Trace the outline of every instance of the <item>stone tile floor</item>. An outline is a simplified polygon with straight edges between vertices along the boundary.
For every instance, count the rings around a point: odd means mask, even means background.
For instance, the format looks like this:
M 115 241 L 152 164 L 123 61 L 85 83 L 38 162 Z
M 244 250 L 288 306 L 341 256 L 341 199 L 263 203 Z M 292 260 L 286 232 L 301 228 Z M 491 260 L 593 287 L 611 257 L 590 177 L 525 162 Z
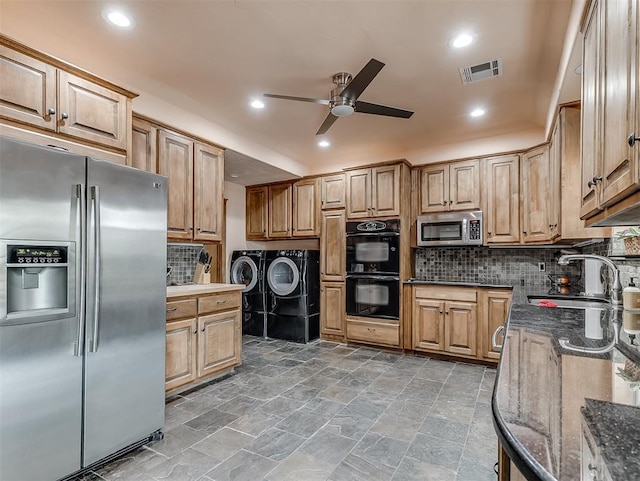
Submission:
M 195 481 L 321 481 L 406 481 L 419 480 L 456 481 L 496 481 L 493 465 L 497 460 L 497 440 L 491 421 L 490 400 L 495 374 L 494 369 L 323 341 L 303 345 L 281 341 L 245 336 L 243 343 L 243 363 L 232 376 L 199 389 L 170 398 L 166 406 L 165 438 L 83 476 L 77 481 L 152 481 L 156 480 Z

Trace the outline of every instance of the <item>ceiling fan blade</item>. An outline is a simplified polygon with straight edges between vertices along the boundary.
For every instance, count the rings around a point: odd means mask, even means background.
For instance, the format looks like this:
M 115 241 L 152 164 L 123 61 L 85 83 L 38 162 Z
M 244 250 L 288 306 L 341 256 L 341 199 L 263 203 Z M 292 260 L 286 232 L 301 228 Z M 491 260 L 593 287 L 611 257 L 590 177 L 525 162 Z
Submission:
M 359 97 L 385 65 L 384 63 L 372 58 L 351 81 L 340 94 L 341 97 L 355 100 Z
M 359 113 L 363 113 L 372 114 L 395 117 L 404 118 L 410 118 L 414 112 L 412 111 L 396 108 L 382 105 L 359 101 L 357 101 L 355 105 L 355 111 Z
M 316 133 L 316 135 L 324 135 L 337 119 L 338 117 L 329 112 L 329 113 L 320 127 Z
M 304 97 L 290 96 L 275 94 L 266 93 L 262 95 L 265 97 L 281 99 L 300 101 L 315 103 L 326 105 L 329 105 L 329 100 L 323 99 L 308 98 Z

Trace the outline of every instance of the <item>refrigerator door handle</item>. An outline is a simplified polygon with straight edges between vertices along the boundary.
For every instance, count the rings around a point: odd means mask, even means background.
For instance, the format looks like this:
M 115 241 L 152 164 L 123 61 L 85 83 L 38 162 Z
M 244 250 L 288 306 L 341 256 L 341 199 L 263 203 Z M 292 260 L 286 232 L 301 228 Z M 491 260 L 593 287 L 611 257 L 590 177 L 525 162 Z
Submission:
M 101 264 L 100 260 L 101 256 L 101 240 L 100 217 L 100 193 L 99 186 L 91 186 L 91 196 L 94 215 L 94 274 L 95 278 L 93 325 L 93 337 L 90 341 L 89 346 L 89 352 L 96 352 L 98 348 L 99 328 L 100 296 L 100 292 Z
M 86 294 L 86 254 L 85 250 L 86 236 L 86 218 L 87 214 L 85 200 L 85 190 L 83 184 L 76 184 L 76 195 L 78 207 L 80 215 L 79 225 L 80 231 L 80 241 L 76 256 L 80 258 L 80 300 L 78 308 L 78 321 L 76 339 L 74 343 L 74 356 L 81 356 L 84 348 L 83 343 L 86 315 L 85 317 Z

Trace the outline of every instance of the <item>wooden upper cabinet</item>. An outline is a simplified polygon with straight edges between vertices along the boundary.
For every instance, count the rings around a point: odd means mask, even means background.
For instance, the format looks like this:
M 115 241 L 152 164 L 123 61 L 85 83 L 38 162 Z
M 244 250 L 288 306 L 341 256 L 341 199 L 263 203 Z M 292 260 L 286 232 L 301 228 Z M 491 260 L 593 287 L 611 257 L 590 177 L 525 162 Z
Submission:
M 357 170 L 346 172 L 347 218 L 356 218 L 369 217 L 371 214 L 371 169 L 361 169 Z
M 287 238 L 292 236 L 291 222 L 292 220 L 291 212 L 292 200 L 292 185 L 288 183 L 284 184 L 280 184 L 270 185 L 268 189 L 269 214 L 268 215 L 268 238 Z
M 548 241 L 552 239 L 550 216 L 551 198 L 557 186 L 552 185 L 552 181 L 558 182 L 558 174 L 551 171 L 549 151 L 549 145 L 544 145 L 523 154 L 521 164 L 521 180 L 523 218 L 522 241 L 527 242 Z
M 292 211 L 293 237 L 318 237 L 320 226 L 320 212 L 318 190 L 318 179 L 304 179 L 294 183 L 292 187 L 292 192 L 293 200 Z
M 133 117 L 132 126 L 132 148 L 129 157 L 128 165 L 138 169 L 154 173 L 157 173 L 157 136 L 158 128 L 151 123 L 141 118 Z
M 322 223 L 320 239 L 320 259 L 321 281 L 344 281 L 346 268 L 345 264 L 346 260 L 346 230 L 345 214 L 344 210 L 335 210 L 322 213 Z
M 601 70 L 602 128 L 597 139 L 601 144 L 601 155 L 602 197 L 601 202 L 605 207 L 622 198 L 640 187 L 638 176 L 637 159 L 634 153 L 640 146 L 632 147 L 627 143 L 628 136 L 633 133 L 640 136 L 640 132 L 635 129 L 635 117 L 636 109 L 640 104 L 640 99 L 635 98 L 639 71 L 637 47 L 638 43 L 638 29 L 637 20 L 638 0 L 618 0 L 601 2 L 604 30 L 603 56 Z
M 520 194 L 519 155 L 508 155 L 485 159 L 484 164 L 485 171 L 484 182 L 486 189 L 484 216 L 487 243 L 518 243 L 520 239 Z
M 267 236 L 268 208 L 268 187 L 264 186 L 258 187 L 246 187 L 246 236 L 247 240 L 264 240 Z
M 194 198 L 194 220 L 195 230 L 193 236 L 194 240 L 207 241 L 222 241 L 223 223 L 224 156 L 222 150 L 205 144 L 196 143 L 194 147 L 194 188 L 193 192 Z
M 193 141 L 183 136 L 162 130 L 158 134 L 158 173 L 168 178 L 168 220 L 167 225 L 168 237 L 178 239 L 192 239 L 193 228 Z
M 331 209 L 341 209 L 345 208 L 346 185 L 345 174 L 339 174 L 320 178 L 321 202 L 321 206 L 322 210 Z
M 421 169 L 420 206 L 421 213 L 470 210 L 480 209 L 480 176 L 479 159 L 426 166 Z
M 602 220 L 616 210 L 608 209 L 640 189 L 640 179 L 638 170 L 640 142 L 633 142 L 633 138 L 639 136 L 640 121 L 637 117 L 640 103 L 638 83 L 640 53 L 637 46 L 640 39 L 638 21 L 638 0 L 603 1 L 593 0 L 583 26 L 582 125 L 582 218 L 589 218 L 598 215 L 605 207 L 608 211 L 598 216 Z M 622 210 L 630 207 L 628 203 L 622 205 Z
M 392 217 L 400 215 L 400 194 L 401 184 L 400 180 L 401 170 L 401 165 L 391 165 L 355 170 L 346 172 L 347 186 L 347 219 L 373 217 Z
M 59 102 L 58 129 L 60 133 L 125 150 L 127 146 L 127 98 L 123 95 L 66 72 L 59 71 L 58 85 L 59 91 Z
M 131 99 L 136 95 L 121 88 L 52 57 L 48 56 L 0 35 L 0 117 L 33 128 L 46 131 L 55 137 L 77 139 L 119 151 L 126 151 L 130 148 L 131 110 Z
M 400 215 L 400 191 L 401 187 L 400 174 L 401 165 L 392 165 L 372 168 L 371 178 L 372 184 L 371 188 L 372 204 L 372 216 L 381 217 L 392 217 Z
M 0 116 L 17 121 L 54 131 L 56 130 L 57 113 L 56 86 L 56 68 L 46 63 L 2 45 L 0 45 L 0 95 Z
M 596 182 L 599 169 L 597 164 L 600 156 L 600 145 L 597 140 L 600 134 L 600 125 L 598 121 L 600 105 L 599 98 L 600 81 L 599 74 L 601 68 L 600 59 L 601 24 L 600 19 L 600 0 L 593 0 L 587 21 L 583 29 L 584 36 L 583 43 L 582 73 L 581 126 L 582 134 L 581 138 L 582 178 L 581 188 L 582 204 L 580 213 L 582 218 L 589 217 L 601 211 L 600 205 L 599 194 L 601 183 Z

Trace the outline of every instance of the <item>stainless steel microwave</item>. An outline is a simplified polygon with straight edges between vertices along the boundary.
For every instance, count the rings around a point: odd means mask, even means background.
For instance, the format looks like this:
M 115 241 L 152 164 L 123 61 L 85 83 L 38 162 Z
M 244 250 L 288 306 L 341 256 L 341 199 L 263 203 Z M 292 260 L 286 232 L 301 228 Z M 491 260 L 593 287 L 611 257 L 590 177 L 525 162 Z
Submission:
M 465 212 L 458 212 L 436 213 L 419 216 L 417 220 L 417 247 L 441 246 L 482 245 L 483 239 L 482 211 L 467 211 Z

